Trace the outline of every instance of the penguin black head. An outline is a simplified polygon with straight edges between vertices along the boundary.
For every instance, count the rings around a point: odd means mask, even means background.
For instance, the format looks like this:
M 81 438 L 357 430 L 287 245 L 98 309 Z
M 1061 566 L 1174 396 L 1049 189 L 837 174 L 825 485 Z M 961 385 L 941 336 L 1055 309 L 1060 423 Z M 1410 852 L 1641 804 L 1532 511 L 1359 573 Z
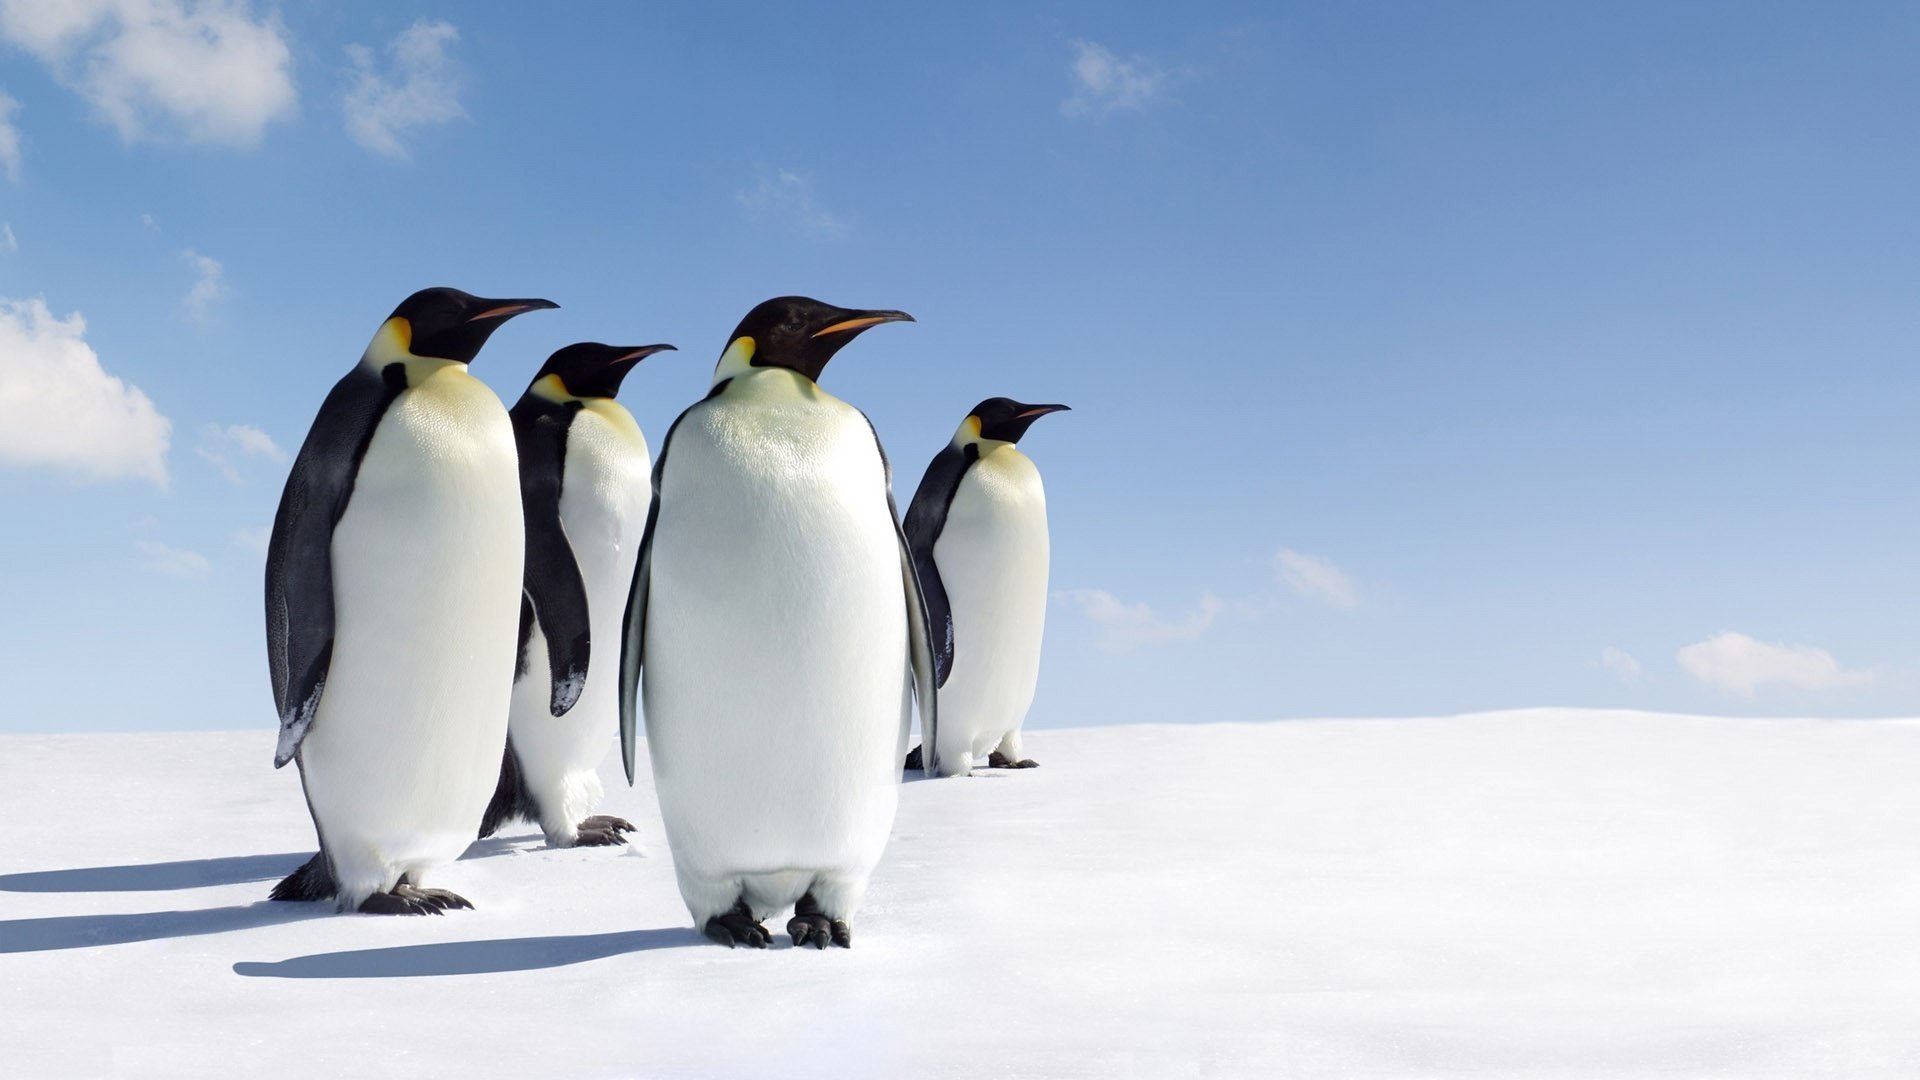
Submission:
M 838 350 L 869 327 L 888 322 L 915 321 L 907 313 L 895 310 L 842 308 L 805 297 L 789 296 L 772 298 L 754 307 L 742 320 L 733 333 L 716 372 L 716 383 L 739 373 L 746 367 L 779 367 L 793 370 L 816 382 L 829 360 Z
M 974 408 L 962 426 L 962 432 L 970 431 L 979 439 L 1017 443 L 1034 421 L 1050 413 L 1070 410 L 1065 404 L 1027 404 L 1003 397 L 994 397 L 983 401 Z
M 672 344 L 658 344 L 643 346 L 615 346 L 583 341 L 553 352 L 532 381 L 536 387 L 545 379 L 558 379 L 559 385 L 554 390 L 561 395 L 579 398 L 615 398 L 625 376 L 643 359 L 658 352 L 676 350 Z
M 417 357 L 470 363 L 492 334 L 510 318 L 529 311 L 555 308 L 559 305 L 543 299 L 492 299 L 477 297 L 454 288 L 436 287 L 415 292 L 394 309 L 382 330 L 395 333 L 401 353 Z

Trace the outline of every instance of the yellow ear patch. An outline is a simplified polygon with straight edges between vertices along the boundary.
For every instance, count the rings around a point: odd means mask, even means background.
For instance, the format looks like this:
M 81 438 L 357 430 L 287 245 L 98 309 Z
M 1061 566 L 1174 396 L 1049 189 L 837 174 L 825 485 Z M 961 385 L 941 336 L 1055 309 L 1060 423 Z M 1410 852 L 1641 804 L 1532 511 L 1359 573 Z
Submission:
M 746 373 L 752 369 L 751 362 L 757 347 L 755 339 L 750 336 L 744 335 L 731 342 L 720 358 L 715 368 L 712 385 L 717 385 L 722 382 Z
M 569 391 L 562 378 L 557 374 L 551 373 L 538 378 L 529 389 L 534 395 L 548 401 L 561 404 L 579 399 Z

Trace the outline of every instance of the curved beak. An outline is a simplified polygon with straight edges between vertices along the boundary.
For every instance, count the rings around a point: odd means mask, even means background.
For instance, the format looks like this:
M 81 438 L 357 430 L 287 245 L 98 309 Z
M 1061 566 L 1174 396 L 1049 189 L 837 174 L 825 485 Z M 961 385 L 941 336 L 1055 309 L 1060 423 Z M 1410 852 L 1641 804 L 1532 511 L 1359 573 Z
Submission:
M 1069 406 L 1062 404 L 1039 404 L 1024 406 L 1022 410 L 1015 415 L 1020 419 L 1035 419 L 1041 416 L 1056 412 L 1071 411 Z
M 911 322 L 915 321 L 911 315 L 902 311 L 886 309 L 848 311 L 846 317 L 813 333 L 810 337 L 817 338 L 834 334 L 858 331 L 878 324 L 890 322 Z
M 537 299 L 508 299 L 483 301 L 486 306 L 479 312 L 469 317 L 466 321 L 473 322 L 488 319 L 504 319 L 535 310 L 557 309 L 559 305 L 548 300 Z
M 662 343 L 633 348 L 610 359 L 609 364 L 635 364 L 654 354 L 665 351 L 678 351 L 675 345 Z

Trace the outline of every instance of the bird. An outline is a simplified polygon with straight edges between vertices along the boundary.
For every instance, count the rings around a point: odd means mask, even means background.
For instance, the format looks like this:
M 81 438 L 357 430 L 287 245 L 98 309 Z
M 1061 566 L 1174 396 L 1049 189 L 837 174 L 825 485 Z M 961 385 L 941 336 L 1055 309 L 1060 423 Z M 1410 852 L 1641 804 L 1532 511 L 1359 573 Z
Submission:
M 792 904 L 787 931 L 796 945 L 851 947 L 851 923 L 886 844 L 897 805 L 901 761 L 916 699 L 924 729 L 938 731 L 933 662 L 924 606 L 890 490 L 890 470 L 875 429 L 864 413 L 824 390 L 817 381 L 834 353 L 872 326 L 913 320 L 902 311 L 842 308 L 802 296 L 782 296 L 753 307 L 726 341 L 707 396 L 678 416 L 659 449 L 647 528 L 626 609 L 621 665 L 621 751 L 629 783 L 634 775 L 637 716 L 641 705 L 658 800 L 682 896 L 697 928 L 721 945 L 765 948 L 773 937 L 761 920 Z
M 510 413 L 517 449 L 526 528 L 526 572 L 512 710 L 498 785 L 480 826 L 479 837 L 489 837 L 511 819 L 535 822 L 553 847 L 618 845 L 635 827 L 622 817 L 586 816 L 603 798 L 597 768 L 618 725 L 617 649 L 628 590 L 650 502 L 650 453 L 643 433 L 629 411 L 615 399 L 623 380 L 640 361 L 673 345 L 618 346 L 583 341 L 550 355 Z M 607 662 L 588 668 L 585 663 L 592 641 L 602 642 Z
M 1037 418 L 1069 409 L 1063 404 L 1030 404 L 999 396 L 979 402 L 962 421 L 949 443 L 932 460 L 908 507 L 904 529 L 929 611 L 941 704 L 937 769 L 926 767 L 925 743 L 907 756 L 906 768 L 924 768 L 928 775 L 965 775 L 980 761 L 994 768 L 1031 768 L 1037 764 L 1022 753 L 1020 729 L 1036 690 L 1047 597 L 1049 538 L 1044 492 L 1039 470 L 1016 446 Z
M 427 871 L 458 856 L 471 841 L 492 792 L 506 732 L 524 561 L 520 495 L 512 428 L 504 405 L 467 367 L 489 338 L 509 318 L 558 305 L 543 299 L 487 299 L 449 288 L 429 288 L 408 296 L 380 326 L 358 362 L 329 392 L 289 472 L 269 543 L 265 588 L 269 666 L 280 727 L 274 767 L 296 761 L 321 851 L 273 889 L 273 900 L 334 900 L 339 909 L 376 914 L 431 914 L 473 906 L 463 896 L 425 886 Z

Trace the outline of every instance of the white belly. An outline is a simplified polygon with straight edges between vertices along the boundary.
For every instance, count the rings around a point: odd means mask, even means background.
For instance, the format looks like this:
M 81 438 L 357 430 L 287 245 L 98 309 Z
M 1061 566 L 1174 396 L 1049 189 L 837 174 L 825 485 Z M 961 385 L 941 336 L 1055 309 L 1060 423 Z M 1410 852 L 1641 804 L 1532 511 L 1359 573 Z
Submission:
M 514 442 L 506 413 L 493 393 L 458 367 L 434 375 L 396 400 L 381 420 L 361 465 L 352 496 L 332 538 L 336 622 L 333 658 L 316 719 L 300 750 L 309 801 L 347 902 L 392 886 L 396 876 L 455 858 L 472 841 L 496 780 L 505 734 L 517 631 L 523 544 Z
M 528 652 L 528 672 L 516 683 L 510 730 L 524 778 L 543 811 L 542 826 L 551 837 L 570 841 L 578 821 L 596 806 L 602 794 L 596 768 L 617 737 L 619 662 L 625 605 L 650 503 L 650 458 L 644 436 L 619 404 L 606 400 L 578 412 L 569 428 L 559 514 L 588 594 L 591 646 L 587 679 L 573 708 L 561 718 L 550 713 L 550 675 L 545 638 L 536 624 Z
M 1035 694 L 1046 608 L 1049 548 L 1044 492 L 1037 468 L 1013 446 L 1003 446 L 984 456 L 964 475 L 933 553 L 953 616 L 955 649 L 950 675 L 939 696 L 939 727 L 942 757 L 963 752 L 980 760 L 1021 725 Z
M 908 680 L 904 588 L 882 466 L 871 429 L 857 411 L 814 388 L 808 397 L 788 388 L 791 375 L 776 370 L 742 377 L 764 384 L 718 398 L 683 419 L 667 452 L 660 515 L 653 540 L 644 699 L 649 746 L 662 813 L 682 882 L 751 874 L 841 872 L 864 880 L 884 848 L 897 800 Z

